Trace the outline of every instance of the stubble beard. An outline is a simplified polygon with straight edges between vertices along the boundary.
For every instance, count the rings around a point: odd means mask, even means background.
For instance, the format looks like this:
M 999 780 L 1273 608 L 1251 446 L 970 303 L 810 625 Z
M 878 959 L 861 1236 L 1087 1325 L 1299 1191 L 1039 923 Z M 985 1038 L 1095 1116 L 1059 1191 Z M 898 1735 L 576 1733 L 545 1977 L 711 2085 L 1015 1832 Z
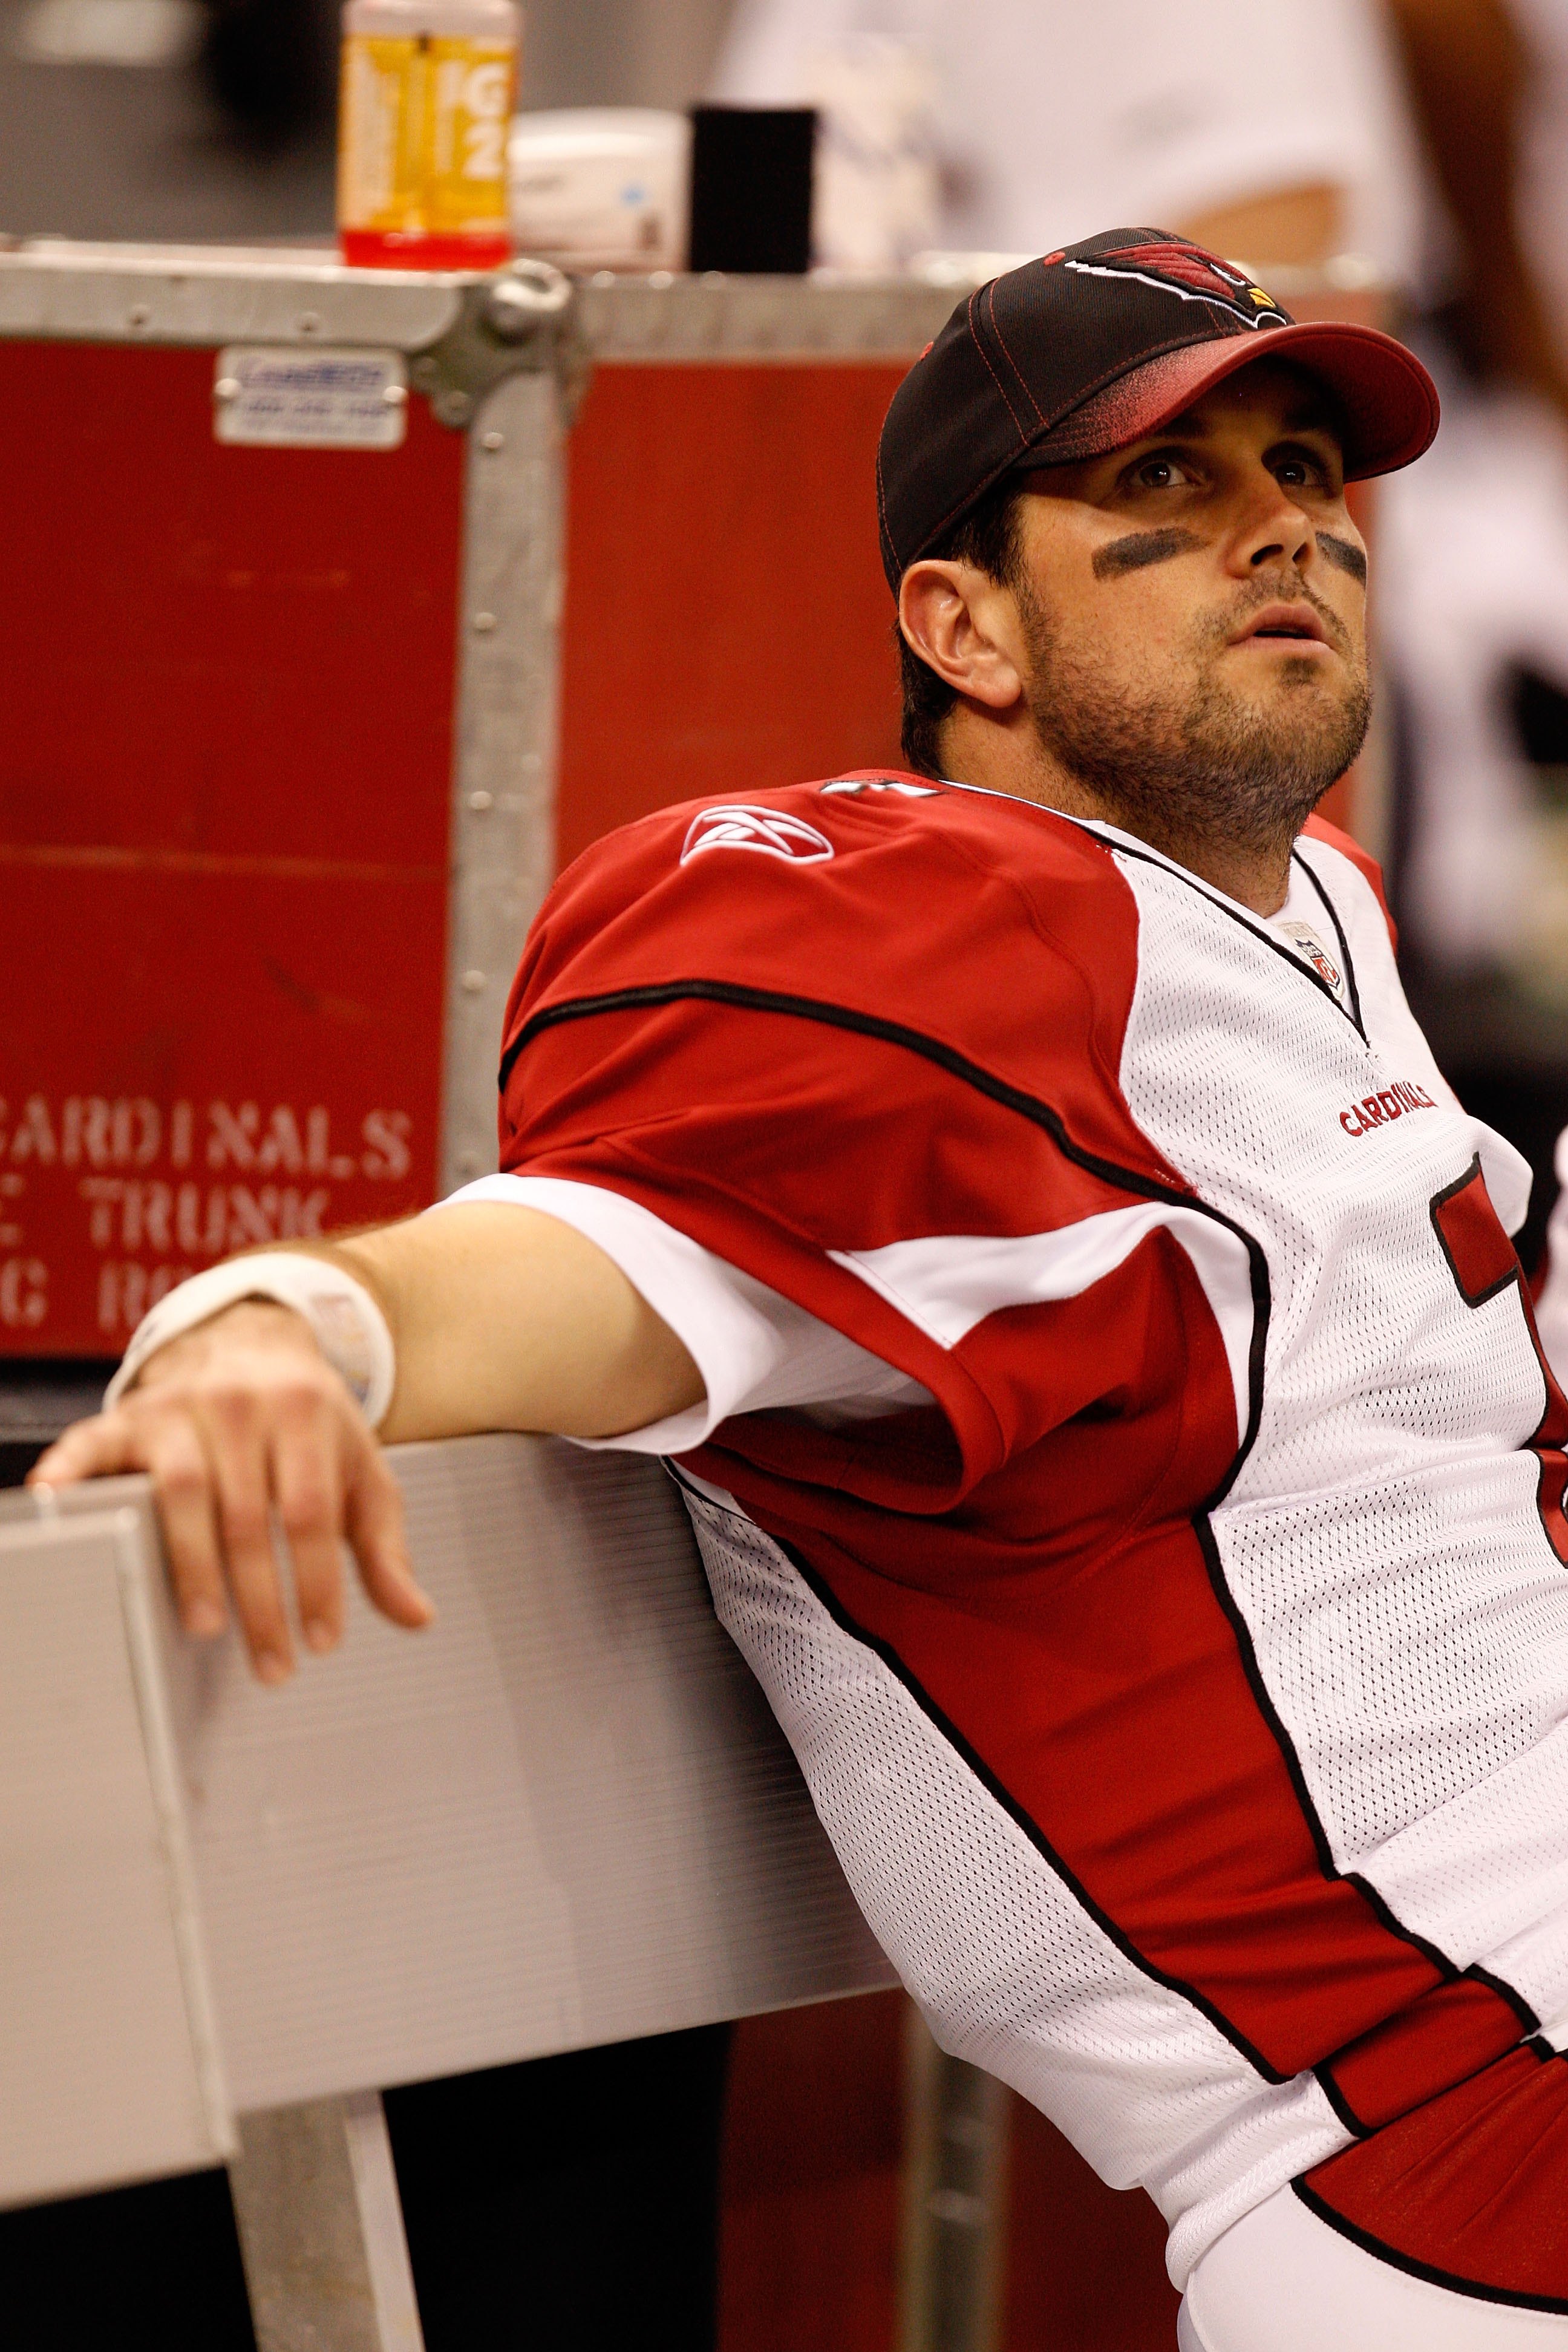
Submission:
M 1139 693 L 1117 682 L 1089 651 L 1064 646 L 1026 583 L 1018 602 L 1030 652 L 1029 705 L 1037 734 L 1048 755 L 1100 801 L 1109 820 L 1165 849 L 1198 842 L 1265 856 L 1289 848 L 1320 799 L 1351 764 L 1364 741 L 1371 713 L 1370 686 L 1338 619 L 1295 573 L 1260 583 L 1224 618 L 1205 623 L 1198 634 L 1192 685 L 1184 694 Z M 1345 662 L 1345 686 L 1336 694 L 1323 677 L 1321 656 L 1281 657 L 1275 693 L 1259 705 L 1233 694 L 1217 675 L 1219 657 L 1246 614 L 1280 598 L 1310 602 Z

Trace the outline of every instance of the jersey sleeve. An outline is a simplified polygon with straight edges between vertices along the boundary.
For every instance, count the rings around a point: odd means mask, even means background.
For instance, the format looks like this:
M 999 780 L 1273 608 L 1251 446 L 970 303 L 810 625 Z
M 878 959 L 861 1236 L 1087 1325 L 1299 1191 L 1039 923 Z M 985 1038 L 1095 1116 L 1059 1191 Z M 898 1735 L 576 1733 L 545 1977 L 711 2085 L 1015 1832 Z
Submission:
M 1127 1375 L 1107 1329 L 1123 1334 L 1122 1354 L 1147 1343 L 1147 1285 L 1181 1280 L 1216 1248 L 1208 1231 L 1180 1234 L 1187 1188 L 1133 1127 L 1115 1077 L 1136 967 L 1136 908 L 1106 853 L 1064 826 L 1012 864 L 994 837 L 1021 819 L 977 808 L 948 809 L 915 785 L 824 798 L 805 787 L 726 807 L 667 811 L 596 846 L 562 881 L 531 936 L 508 1013 L 500 1128 L 503 1171 L 603 1187 L 632 1202 L 931 1392 L 942 1426 L 932 1441 L 929 1507 L 941 1507 Z
M 704 1381 L 703 1402 L 680 1413 L 609 1439 L 573 1439 L 588 1450 L 626 1450 L 660 1454 L 680 1454 L 703 1444 L 733 1414 L 803 1407 L 837 1419 L 858 1419 L 932 1402 L 928 1392 L 795 1305 L 714 1255 L 627 1196 L 599 1185 L 505 1173 L 479 1179 L 455 1192 L 426 1213 L 437 1214 L 469 1202 L 528 1208 L 570 1226 L 603 1250 L 685 1345 Z

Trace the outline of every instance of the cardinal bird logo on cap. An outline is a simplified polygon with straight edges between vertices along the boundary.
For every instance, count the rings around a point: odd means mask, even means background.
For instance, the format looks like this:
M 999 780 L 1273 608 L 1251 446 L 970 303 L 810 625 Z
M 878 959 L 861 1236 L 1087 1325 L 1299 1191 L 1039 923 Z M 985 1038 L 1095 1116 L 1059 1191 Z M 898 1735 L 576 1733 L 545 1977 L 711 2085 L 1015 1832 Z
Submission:
M 1202 302 L 1222 310 L 1251 329 L 1291 324 L 1289 317 L 1262 289 L 1243 274 L 1196 245 L 1171 240 L 1131 246 L 1087 258 L 1066 258 L 1065 267 L 1074 272 L 1108 278 L 1130 278 L 1185 301 Z

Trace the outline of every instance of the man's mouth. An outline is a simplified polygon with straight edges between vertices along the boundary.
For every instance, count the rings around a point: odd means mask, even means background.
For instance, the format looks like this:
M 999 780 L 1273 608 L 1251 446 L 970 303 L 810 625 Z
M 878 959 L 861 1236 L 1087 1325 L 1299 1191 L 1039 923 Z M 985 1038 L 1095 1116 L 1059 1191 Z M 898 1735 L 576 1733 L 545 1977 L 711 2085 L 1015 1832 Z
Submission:
M 1261 607 L 1232 638 L 1231 643 L 1236 646 L 1257 639 L 1330 645 L 1329 634 L 1320 615 L 1310 604 L 1297 601 L 1279 601 Z

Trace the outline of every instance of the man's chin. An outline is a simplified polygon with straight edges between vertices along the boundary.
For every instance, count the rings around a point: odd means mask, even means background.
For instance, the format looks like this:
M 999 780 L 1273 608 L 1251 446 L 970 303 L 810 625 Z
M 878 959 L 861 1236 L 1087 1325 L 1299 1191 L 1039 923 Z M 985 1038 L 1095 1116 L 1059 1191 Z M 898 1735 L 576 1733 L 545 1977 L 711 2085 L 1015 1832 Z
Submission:
M 1298 727 L 1308 713 L 1319 711 L 1325 720 L 1346 723 L 1365 699 L 1364 684 L 1333 651 L 1278 656 L 1258 666 L 1250 675 L 1234 673 L 1224 681 L 1225 699 L 1251 715 L 1255 722 L 1268 724 L 1271 717 L 1279 723 Z
M 1220 833 L 1228 840 L 1267 845 L 1291 839 L 1320 798 L 1353 761 L 1364 739 L 1370 706 L 1364 678 L 1336 655 L 1329 661 L 1290 656 L 1247 667 L 1220 660 L 1207 664 L 1184 695 L 1116 693 L 1089 663 L 1069 667 L 1047 656 L 1032 683 L 1031 713 L 1046 752 L 1133 831 Z
M 1352 762 L 1364 739 L 1369 719 L 1369 701 L 1363 684 L 1348 674 L 1336 656 L 1329 676 L 1318 661 L 1288 656 L 1266 688 L 1257 692 L 1227 695 L 1224 715 L 1211 704 L 1197 713 L 1195 735 L 1225 740 L 1233 750 L 1246 744 L 1254 757 L 1261 755 L 1268 764 L 1304 765 L 1315 769 L 1333 766 L 1336 776 Z

